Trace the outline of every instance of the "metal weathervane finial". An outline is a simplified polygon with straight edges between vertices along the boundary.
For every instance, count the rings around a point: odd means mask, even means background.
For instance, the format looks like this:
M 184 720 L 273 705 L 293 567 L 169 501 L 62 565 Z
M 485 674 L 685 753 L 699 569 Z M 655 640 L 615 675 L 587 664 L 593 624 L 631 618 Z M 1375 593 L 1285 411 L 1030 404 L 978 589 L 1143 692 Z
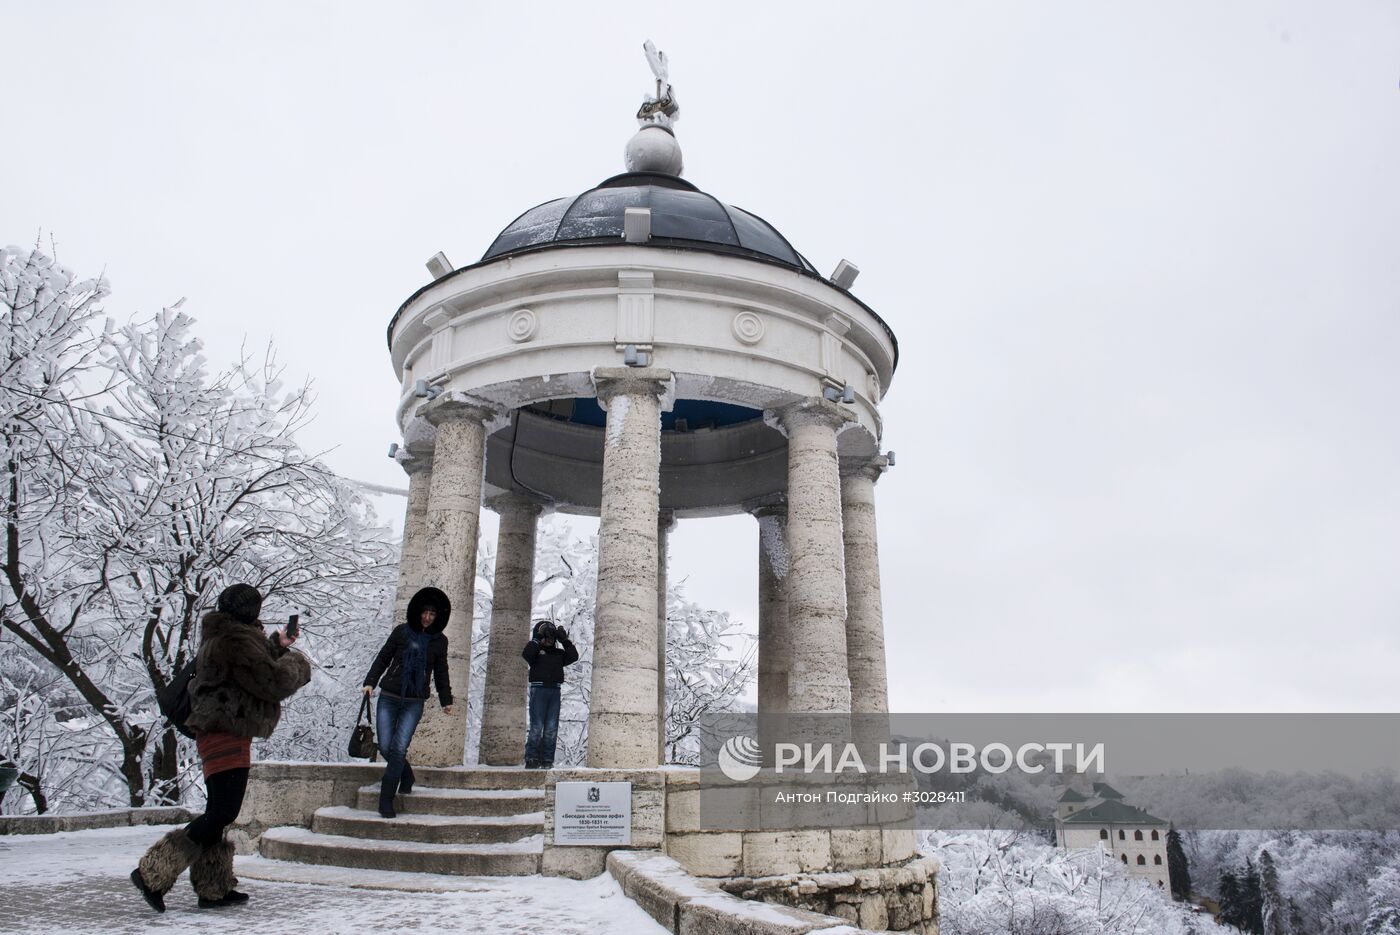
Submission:
M 669 80 L 669 61 L 665 53 L 657 49 L 652 41 L 648 40 L 643 46 L 650 67 L 656 80 L 655 94 L 648 94 L 637 114 L 637 119 L 642 126 L 657 125 L 669 130 L 679 117 L 679 107 Z

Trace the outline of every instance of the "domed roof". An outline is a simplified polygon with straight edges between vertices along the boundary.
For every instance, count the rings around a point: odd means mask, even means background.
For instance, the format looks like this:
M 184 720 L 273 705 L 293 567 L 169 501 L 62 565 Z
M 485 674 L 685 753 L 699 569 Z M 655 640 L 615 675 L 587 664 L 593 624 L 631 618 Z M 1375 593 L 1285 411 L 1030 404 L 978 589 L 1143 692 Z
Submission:
M 481 259 L 485 261 L 554 244 L 618 243 L 623 236 L 625 208 L 642 207 L 651 208 L 651 239 L 647 245 L 687 247 L 746 256 L 781 264 L 816 275 L 816 270 L 778 231 L 760 217 L 721 202 L 678 176 L 637 172 L 615 176 L 577 197 L 555 199 L 528 210 L 501 232 Z

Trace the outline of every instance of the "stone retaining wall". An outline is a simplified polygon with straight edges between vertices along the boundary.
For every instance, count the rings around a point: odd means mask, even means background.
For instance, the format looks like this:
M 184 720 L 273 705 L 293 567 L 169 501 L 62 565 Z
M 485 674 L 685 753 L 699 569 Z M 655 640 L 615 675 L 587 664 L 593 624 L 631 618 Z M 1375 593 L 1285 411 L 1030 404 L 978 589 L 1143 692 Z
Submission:
M 242 809 L 229 834 L 240 854 L 253 853 L 257 838 L 268 828 L 283 826 L 310 827 L 316 809 L 332 805 L 355 807 L 359 787 L 380 782 L 385 766 L 381 763 L 330 763 L 324 764 L 266 761 L 253 763 Z
M 914 831 L 902 828 L 872 829 L 824 829 L 768 832 L 705 830 L 700 821 L 700 770 L 663 770 L 666 780 L 666 852 L 698 877 L 760 877 L 899 866 L 916 855 L 916 839 Z
M 834 916 L 867 929 L 923 932 L 937 934 L 937 875 L 940 864 L 936 858 L 924 857 L 891 867 L 811 874 L 794 874 L 754 878 L 732 878 L 720 882 L 720 889 L 746 899 L 755 899 Z
M 155 806 L 106 810 L 98 812 L 14 816 L 0 816 L 0 835 L 31 834 L 43 834 L 104 828 L 188 823 L 197 814 L 182 806 Z
M 607 868 L 627 895 L 673 935 L 795 935 L 860 935 L 863 931 L 843 923 L 842 919 L 799 909 L 742 899 L 725 893 L 714 880 L 696 878 L 686 873 L 678 862 L 655 851 L 619 851 L 608 855 Z
M 666 786 L 665 853 L 696 878 L 713 878 L 722 891 L 741 897 L 834 916 L 866 928 L 936 933 L 938 860 L 917 857 L 915 833 L 907 829 L 823 829 L 773 832 L 704 830 L 700 820 L 700 775 L 698 770 L 665 769 Z M 750 790 L 737 790 L 737 794 L 752 794 Z

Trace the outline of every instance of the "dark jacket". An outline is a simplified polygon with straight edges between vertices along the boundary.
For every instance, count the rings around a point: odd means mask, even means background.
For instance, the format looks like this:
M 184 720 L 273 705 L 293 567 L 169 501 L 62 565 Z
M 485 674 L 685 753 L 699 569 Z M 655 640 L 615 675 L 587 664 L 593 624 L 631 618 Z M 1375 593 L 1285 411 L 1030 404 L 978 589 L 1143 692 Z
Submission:
M 280 702 L 293 694 L 311 679 L 310 661 L 301 653 L 283 648 L 276 641 L 276 635 L 267 636 L 258 620 L 245 620 L 217 610 L 206 615 L 202 622 L 200 647 L 196 657 L 196 673 L 190 684 L 191 710 L 187 725 L 196 732 L 225 731 L 244 737 L 268 737 L 280 721 Z
M 564 637 L 553 647 L 545 647 L 538 639 L 533 639 L 525 646 L 522 655 L 529 665 L 528 682 L 538 682 L 550 685 L 560 685 L 565 680 L 564 667 L 576 662 L 580 656 L 573 643 Z
M 397 696 L 402 695 L 404 653 L 407 647 L 410 630 L 419 631 L 418 621 L 423 607 L 430 604 L 437 607 L 437 616 L 429 631 L 425 676 L 419 694 L 409 696 L 426 700 L 430 692 L 430 682 L 435 681 L 440 703 L 445 708 L 453 703 L 448 664 L 448 639 L 443 633 L 451 614 L 451 602 L 441 590 L 427 586 L 416 592 L 408 604 L 407 621 L 394 628 L 376 657 L 362 684 L 372 687 L 377 684 L 382 692 Z

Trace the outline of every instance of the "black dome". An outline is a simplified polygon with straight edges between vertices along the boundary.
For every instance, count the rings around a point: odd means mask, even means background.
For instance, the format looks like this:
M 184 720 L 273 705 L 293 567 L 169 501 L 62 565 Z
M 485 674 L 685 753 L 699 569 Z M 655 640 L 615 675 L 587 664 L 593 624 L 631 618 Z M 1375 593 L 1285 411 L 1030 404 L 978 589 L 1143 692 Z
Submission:
M 560 198 L 532 208 L 505 228 L 482 257 L 483 261 L 555 244 L 618 243 L 623 236 L 625 208 L 646 207 L 651 208 L 651 245 L 686 246 L 777 262 L 815 275 L 816 271 L 775 228 L 759 217 L 732 206 L 725 205 L 681 178 L 660 174 L 630 173 L 612 177 L 593 189 L 574 198 Z

